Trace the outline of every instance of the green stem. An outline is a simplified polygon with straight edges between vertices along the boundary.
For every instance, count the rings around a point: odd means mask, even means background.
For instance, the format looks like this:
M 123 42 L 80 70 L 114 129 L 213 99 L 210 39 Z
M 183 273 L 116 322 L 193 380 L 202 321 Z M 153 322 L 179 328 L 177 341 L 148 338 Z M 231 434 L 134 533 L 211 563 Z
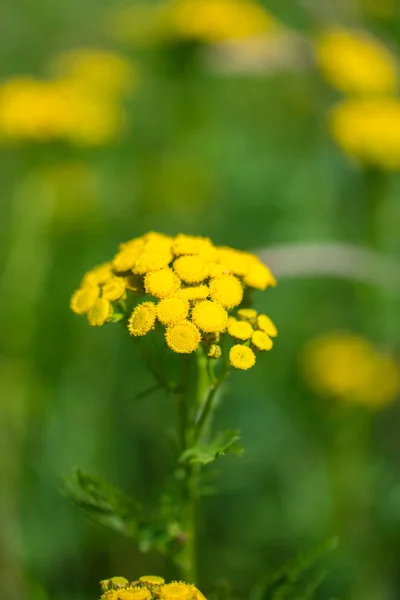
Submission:
M 228 374 L 229 368 L 225 364 L 219 376 L 219 377 L 210 383 L 208 392 L 205 400 L 200 409 L 196 419 L 196 424 L 194 438 L 197 443 L 201 438 L 212 414 L 214 407 L 214 401 L 221 385 L 225 380 Z
M 198 498 L 199 476 L 200 474 L 198 465 L 191 464 L 186 466 L 185 489 L 185 506 L 186 528 L 185 557 L 184 566 L 185 570 L 184 577 L 187 583 L 197 583 L 197 559 L 198 523 L 197 517 L 198 507 Z

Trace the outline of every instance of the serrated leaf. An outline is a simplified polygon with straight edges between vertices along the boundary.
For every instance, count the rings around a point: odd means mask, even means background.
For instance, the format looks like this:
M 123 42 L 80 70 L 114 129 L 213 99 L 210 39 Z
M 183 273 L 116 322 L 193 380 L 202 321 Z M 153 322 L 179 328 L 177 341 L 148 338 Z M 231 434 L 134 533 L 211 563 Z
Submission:
M 193 464 L 195 463 L 205 465 L 212 463 L 221 455 L 232 454 L 241 455 L 243 452 L 243 448 L 237 443 L 240 439 L 240 433 L 236 430 L 225 430 L 227 431 L 220 432 L 214 440 L 207 445 L 202 446 L 198 445 L 185 450 L 180 457 L 181 464 Z
M 255 597 L 259 600 L 283 600 L 297 598 L 311 598 L 315 590 L 320 584 L 325 576 L 320 573 L 309 582 L 304 583 L 302 579 L 306 572 L 312 569 L 323 558 L 338 547 L 338 540 L 335 536 L 325 541 L 314 546 L 307 551 L 299 554 L 285 565 L 266 582 L 258 592 Z M 297 596 L 293 595 L 296 591 Z M 297 584 L 301 581 L 301 585 Z
M 70 477 L 64 479 L 63 493 L 69 499 L 91 520 L 96 523 L 123 534 L 130 537 L 135 536 L 137 528 L 137 519 L 140 508 L 136 502 L 128 495 L 102 479 L 86 473 L 77 468 Z

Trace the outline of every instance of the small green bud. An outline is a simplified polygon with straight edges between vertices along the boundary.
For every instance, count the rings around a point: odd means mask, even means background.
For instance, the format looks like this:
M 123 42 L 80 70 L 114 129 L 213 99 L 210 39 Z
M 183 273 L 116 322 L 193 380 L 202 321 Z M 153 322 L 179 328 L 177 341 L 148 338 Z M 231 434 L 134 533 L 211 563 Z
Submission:
M 221 357 L 222 352 L 220 346 L 214 344 L 210 346 L 208 353 L 208 357 L 215 359 L 217 359 Z

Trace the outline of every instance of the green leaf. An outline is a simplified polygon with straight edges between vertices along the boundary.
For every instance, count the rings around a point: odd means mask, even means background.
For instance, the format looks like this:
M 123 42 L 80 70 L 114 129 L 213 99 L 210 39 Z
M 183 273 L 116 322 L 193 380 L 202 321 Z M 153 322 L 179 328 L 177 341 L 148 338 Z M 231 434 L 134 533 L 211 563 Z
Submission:
M 77 468 L 70 477 L 64 479 L 63 493 L 68 498 L 91 520 L 96 523 L 123 534 L 130 537 L 135 537 L 137 530 L 137 522 L 140 509 L 138 505 L 131 497 L 100 478 L 88 474 Z
M 216 438 L 207 445 L 201 446 L 200 445 L 189 448 L 183 452 L 180 458 L 180 464 L 191 464 L 196 463 L 204 465 L 212 463 L 221 455 L 232 454 L 241 455 L 243 452 L 243 448 L 237 443 L 240 439 L 240 433 L 236 430 L 227 430 L 218 434 Z
M 307 580 L 306 573 L 316 567 L 317 563 L 327 555 L 338 547 L 338 541 L 337 537 L 332 537 L 325 541 L 314 546 L 307 551 L 299 554 L 280 569 L 261 586 L 254 596 L 255 600 L 310 600 L 313 596 L 315 591 L 322 582 L 326 575 L 325 571 L 319 571 L 316 575 L 311 574 L 309 580 Z

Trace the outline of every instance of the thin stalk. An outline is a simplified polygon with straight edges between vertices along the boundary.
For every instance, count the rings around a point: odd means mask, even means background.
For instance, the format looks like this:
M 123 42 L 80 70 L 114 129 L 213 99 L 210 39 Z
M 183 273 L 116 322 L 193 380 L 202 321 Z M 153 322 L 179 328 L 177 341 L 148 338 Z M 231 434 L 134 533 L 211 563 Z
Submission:
M 221 385 L 225 380 L 228 374 L 228 366 L 225 364 L 219 376 L 212 382 L 210 382 L 210 386 L 205 400 L 200 408 L 196 419 L 195 434 L 194 434 L 196 442 L 200 440 L 213 412 L 215 399 L 218 391 Z

